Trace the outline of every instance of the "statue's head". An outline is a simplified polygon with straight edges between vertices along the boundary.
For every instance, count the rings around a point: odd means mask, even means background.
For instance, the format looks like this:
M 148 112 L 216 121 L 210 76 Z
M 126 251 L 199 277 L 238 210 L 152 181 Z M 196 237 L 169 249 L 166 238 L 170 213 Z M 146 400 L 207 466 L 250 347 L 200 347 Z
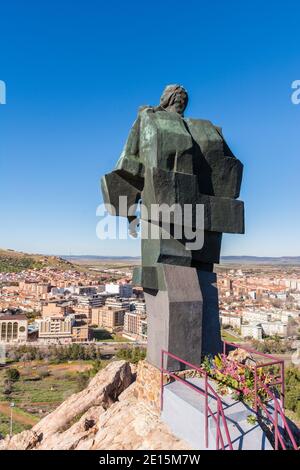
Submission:
M 166 86 L 160 99 L 160 107 L 164 108 L 165 110 L 173 112 L 177 112 L 178 114 L 183 115 L 184 111 L 186 108 L 188 101 L 188 94 L 184 87 L 175 83 L 174 85 L 170 85 Z

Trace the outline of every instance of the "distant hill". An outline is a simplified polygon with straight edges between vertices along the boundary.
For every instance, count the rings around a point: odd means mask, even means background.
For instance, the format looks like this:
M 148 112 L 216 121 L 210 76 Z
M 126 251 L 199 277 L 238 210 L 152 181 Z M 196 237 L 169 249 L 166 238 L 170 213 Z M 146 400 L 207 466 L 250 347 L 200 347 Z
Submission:
M 291 257 L 287 256 L 279 257 L 267 257 L 245 256 L 224 256 L 220 258 L 222 264 L 262 264 L 273 265 L 271 264 L 280 265 L 300 265 L 300 256 Z M 141 259 L 138 255 L 137 257 L 123 256 L 109 256 L 87 255 L 74 255 L 70 256 L 61 256 L 68 261 L 75 262 L 88 261 L 93 262 L 102 261 L 117 262 L 136 262 Z
M 87 255 L 70 255 L 68 256 L 62 256 L 62 258 L 68 260 L 69 262 L 77 264 L 77 265 L 89 268 L 94 267 L 111 267 L 116 266 L 123 267 L 127 266 L 128 267 L 141 264 L 141 259 L 139 256 L 135 257 L 125 256 L 109 256 Z
M 68 261 L 62 258 L 54 256 L 50 256 L 33 254 L 29 254 L 12 250 L 6 249 L 8 250 L 0 249 L 0 272 L 19 272 L 23 270 L 30 269 L 40 269 L 46 267 L 52 267 L 61 269 L 66 270 L 75 269 L 74 265 Z
M 244 256 L 222 256 L 221 259 L 221 263 L 240 264 L 262 264 L 273 265 L 271 264 L 280 265 L 300 265 L 300 256 L 288 257 L 290 256 L 274 257 L 266 257 Z
M 0 249 L 0 272 L 19 272 L 26 269 L 40 269 L 44 267 L 55 267 L 64 270 L 74 269 L 85 270 L 85 265 L 94 264 L 113 263 L 117 263 L 132 265 L 139 263 L 141 259 L 139 256 L 135 257 L 127 256 L 110 256 L 86 255 L 54 256 L 35 254 L 30 254 L 7 249 Z M 252 265 L 300 265 L 300 256 L 292 257 L 285 256 L 281 257 L 266 257 L 244 256 L 223 256 L 221 259 L 221 264 L 228 264 L 243 265 L 247 264 Z
M 92 261 L 106 261 L 117 260 L 124 261 L 137 260 L 141 259 L 140 256 L 133 257 L 131 256 L 108 256 L 88 255 L 73 255 L 67 256 L 63 255 L 62 258 L 71 261 L 89 260 Z

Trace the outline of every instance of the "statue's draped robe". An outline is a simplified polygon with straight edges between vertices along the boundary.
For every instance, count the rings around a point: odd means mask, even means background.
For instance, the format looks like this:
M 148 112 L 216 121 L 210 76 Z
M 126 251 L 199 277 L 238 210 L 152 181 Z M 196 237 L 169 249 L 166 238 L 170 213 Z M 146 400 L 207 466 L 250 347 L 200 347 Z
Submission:
M 243 203 L 235 199 L 239 197 L 243 167 L 241 163 L 231 152 L 222 135 L 221 130 L 207 120 L 185 119 L 178 114 L 162 110 L 156 111 L 152 107 L 141 110 L 132 128 L 114 172 L 104 177 L 102 186 L 105 201 L 113 204 L 117 211 L 117 215 L 129 216 L 119 211 L 118 195 L 128 196 L 128 208 L 141 199 L 148 212 L 150 220 L 151 204 L 167 204 L 171 206 L 178 203 L 183 209 L 184 204 L 192 204 L 195 222 L 195 204 L 204 204 L 204 244 L 202 249 L 191 251 L 185 249 L 186 240 L 183 232 L 182 240 L 174 239 L 171 234 L 171 240 L 142 240 L 143 266 L 152 266 L 157 263 L 163 263 L 199 267 L 219 262 L 222 233 L 244 233 Z M 169 231 L 173 233 L 173 226 Z
M 117 215 L 127 217 L 130 221 L 134 220 L 134 213 L 128 213 L 127 208 L 119 204 L 119 196 L 127 196 L 128 207 L 133 206 L 141 199 L 146 211 L 142 215 L 142 229 L 150 234 L 154 224 L 159 235 L 156 239 L 142 237 L 142 267 L 135 270 L 134 283 L 142 285 L 146 293 L 148 317 L 148 344 L 150 334 L 154 352 L 152 363 L 158 366 L 158 349 L 164 347 L 172 352 L 182 353 L 186 349 L 178 346 L 191 329 L 198 330 L 193 342 L 200 344 L 200 352 L 215 352 L 219 350 L 220 337 L 218 319 L 217 290 L 214 286 L 216 279 L 213 273 L 213 263 L 219 263 L 222 233 L 244 233 L 244 203 L 238 200 L 242 177 L 243 165 L 232 153 L 224 139 L 221 130 L 208 121 L 188 118 L 184 118 L 178 114 L 161 109 L 147 107 L 140 110 L 114 171 L 102 178 L 102 190 L 105 203 L 113 205 Z M 171 216 L 171 225 L 165 228 L 160 215 L 154 219 L 150 209 L 152 204 L 173 206 L 177 204 L 184 210 L 184 204 L 192 206 L 193 218 L 187 222 Z M 203 246 L 195 250 L 185 249 L 189 241 L 185 233 L 188 229 L 195 230 L 196 212 L 196 204 L 202 204 L 204 209 L 204 218 L 202 228 L 204 232 Z M 164 340 L 157 340 L 156 334 L 160 328 L 164 330 L 164 319 L 154 318 L 158 310 L 165 310 L 169 319 L 167 331 L 159 331 Z M 212 347 L 202 334 L 203 328 L 217 330 L 216 347 Z M 187 309 L 193 313 L 178 321 L 177 328 L 171 328 L 171 318 L 180 318 Z M 186 358 L 198 360 L 200 356 L 193 346 Z M 181 293 L 181 301 L 172 287 L 176 284 L 185 286 Z M 178 238 L 176 229 L 179 223 L 183 235 Z M 190 287 L 187 295 L 186 278 Z M 163 234 L 166 230 L 169 234 L 169 239 Z M 178 338 L 178 326 L 182 330 Z

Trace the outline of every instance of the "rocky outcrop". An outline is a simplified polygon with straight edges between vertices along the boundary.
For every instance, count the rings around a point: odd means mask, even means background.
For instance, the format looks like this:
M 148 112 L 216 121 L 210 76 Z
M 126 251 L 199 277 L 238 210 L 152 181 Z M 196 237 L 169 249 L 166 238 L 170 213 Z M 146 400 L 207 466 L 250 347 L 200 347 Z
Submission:
M 246 351 L 242 349 L 238 348 L 229 352 L 227 357 L 229 361 L 232 361 L 241 364 L 249 366 L 255 366 L 256 362 L 252 354 L 247 351 Z
M 8 437 L 0 442 L 0 450 L 84 450 L 95 450 L 99 449 L 108 450 L 118 449 L 123 450 L 141 449 L 145 450 L 178 449 L 188 449 L 187 444 L 179 440 L 173 435 L 165 424 L 161 422 L 158 409 L 145 399 L 141 399 L 135 379 L 135 374 L 128 362 L 118 361 L 110 364 L 93 378 L 86 389 L 79 393 L 72 395 L 54 411 L 45 417 L 29 431 L 25 431 L 10 438 Z M 143 365 L 139 365 L 138 374 L 142 374 Z

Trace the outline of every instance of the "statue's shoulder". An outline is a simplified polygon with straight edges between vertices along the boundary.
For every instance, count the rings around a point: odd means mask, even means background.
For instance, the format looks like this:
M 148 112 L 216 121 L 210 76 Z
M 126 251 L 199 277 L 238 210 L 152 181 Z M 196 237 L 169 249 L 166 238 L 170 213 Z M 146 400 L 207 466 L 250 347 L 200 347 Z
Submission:
M 155 107 L 148 105 L 142 105 L 144 106 L 140 106 L 138 110 L 138 115 L 140 115 L 144 113 L 154 113 L 155 111 Z
M 168 112 L 163 108 L 159 105 L 157 106 L 144 105 L 139 108 L 138 115 L 148 114 L 155 114 L 157 113 L 159 115 L 163 114 L 165 116 L 171 116 L 171 117 L 175 115 L 175 113 L 170 113 Z
M 137 116 L 133 124 L 131 129 L 134 131 L 138 131 L 139 127 L 140 127 L 141 119 L 145 114 L 145 113 L 149 113 L 153 112 L 153 107 L 146 105 L 142 106 L 141 105 L 138 109 Z
M 137 117 L 135 121 L 134 126 L 139 126 L 142 120 L 148 116 L 146 115 L 153 114 L 154 112 L 154 108 L 148 105 L 142 105 L 144 106 L 140 106 L 138 109 Z
M 218 133 L 219 134 L 222 136 L 222 128 L 219 126 L 217 126 L 214 124 L 209 120 L 204 119 L 188 118 L 184 118 L 188 125 L 195 128 L 210 129 L 216 130 Z

